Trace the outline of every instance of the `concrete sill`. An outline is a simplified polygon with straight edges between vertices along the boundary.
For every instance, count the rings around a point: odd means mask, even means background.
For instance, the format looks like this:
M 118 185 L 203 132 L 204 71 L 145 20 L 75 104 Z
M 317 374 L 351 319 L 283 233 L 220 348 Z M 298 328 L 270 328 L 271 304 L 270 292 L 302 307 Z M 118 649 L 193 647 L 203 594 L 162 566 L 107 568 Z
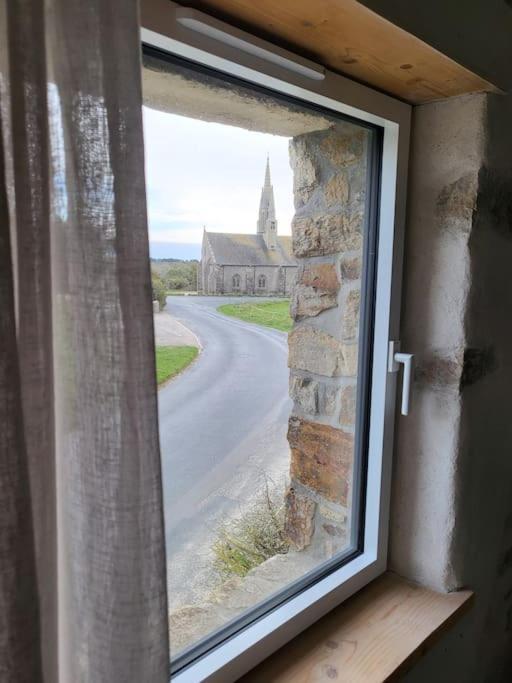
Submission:
M 335 609 L 274 654 L 240 680 L 246 683 L 260 683 L 265 680 L 274 683 L 309 683 L 332 680 L 342 683 L 379 683 L 399 677 L 461 616 L 471 603 L 473 595 L 471 591 L 442 594 L 411 583 L 389 572 L 374 581 L 349 600 Z

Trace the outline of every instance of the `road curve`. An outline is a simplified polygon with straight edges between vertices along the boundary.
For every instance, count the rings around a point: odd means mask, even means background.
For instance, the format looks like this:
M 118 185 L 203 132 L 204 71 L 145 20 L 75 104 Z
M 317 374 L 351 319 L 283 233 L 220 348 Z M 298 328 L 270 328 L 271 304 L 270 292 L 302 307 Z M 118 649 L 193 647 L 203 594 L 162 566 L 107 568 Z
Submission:
M 212 568 L 211 545 L 220 524 L 237 513 L 262 491 L 266 478 L 278 488 L 283 488 L 289 462 L 289 450 L 286 438 L 287 420 L 292 407 L 288 394 L 287 334 L 226 317 L 216 311 L 218 305 L 245 300 L 240 298 L 191 297 L 169 297 L 166 309 L 198 336 L 203 348 L 195 363 L 159 391 L 159 420 L 163 475 L 170 605 L 194 604 L 216 581 Z

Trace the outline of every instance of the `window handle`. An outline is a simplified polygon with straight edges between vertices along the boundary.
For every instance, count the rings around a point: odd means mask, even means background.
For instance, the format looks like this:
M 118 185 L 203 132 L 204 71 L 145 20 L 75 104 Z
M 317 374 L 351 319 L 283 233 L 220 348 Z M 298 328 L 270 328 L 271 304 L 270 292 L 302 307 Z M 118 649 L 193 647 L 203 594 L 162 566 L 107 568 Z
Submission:
M 389 341 L 388 368 L 388 372 L 399 372 L 400 365 L 403 365 L 402 395 L 401 408 L 401 414 L 405 416 L 409 414 L 412 373 L 414 355 L 400 352 L 400 341 Z

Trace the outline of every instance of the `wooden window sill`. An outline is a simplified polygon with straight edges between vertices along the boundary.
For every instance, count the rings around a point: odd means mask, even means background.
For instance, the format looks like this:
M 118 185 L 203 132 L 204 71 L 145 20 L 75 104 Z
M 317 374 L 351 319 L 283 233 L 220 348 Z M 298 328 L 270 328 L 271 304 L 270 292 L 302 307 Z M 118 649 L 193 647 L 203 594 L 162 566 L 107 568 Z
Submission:
M 325 616 L 267 659 L 241 679 L 245 683 L 260 683 L 265 680 L 274 683 L 313 683 L 335 680 L 339 683 L 379 683 L 390 680 L 404 673 L 465 610 L 470 605 L 473 593 L 469 591 L 442 594 L 410 583 L 397 575 L 388 572 L 374 581 L 350 599 Z

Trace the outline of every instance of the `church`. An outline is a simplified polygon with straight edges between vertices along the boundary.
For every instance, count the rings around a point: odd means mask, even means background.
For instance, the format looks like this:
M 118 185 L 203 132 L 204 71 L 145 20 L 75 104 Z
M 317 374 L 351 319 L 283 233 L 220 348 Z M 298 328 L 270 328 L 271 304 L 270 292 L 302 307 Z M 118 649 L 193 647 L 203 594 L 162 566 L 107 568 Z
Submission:
M 271 183 L 269 158 L 267 158 L 264 184 L 262 188 L 256 234 L 219 233 L 203 231 L 201 258 L 198 271 L 198 292 L 207 295 L 241 294 L 255 296 L 290 296 L 295 281 L 297 272 L 297 263 L 292 254 L 292 236 L 278 236 L 273 187 Z

